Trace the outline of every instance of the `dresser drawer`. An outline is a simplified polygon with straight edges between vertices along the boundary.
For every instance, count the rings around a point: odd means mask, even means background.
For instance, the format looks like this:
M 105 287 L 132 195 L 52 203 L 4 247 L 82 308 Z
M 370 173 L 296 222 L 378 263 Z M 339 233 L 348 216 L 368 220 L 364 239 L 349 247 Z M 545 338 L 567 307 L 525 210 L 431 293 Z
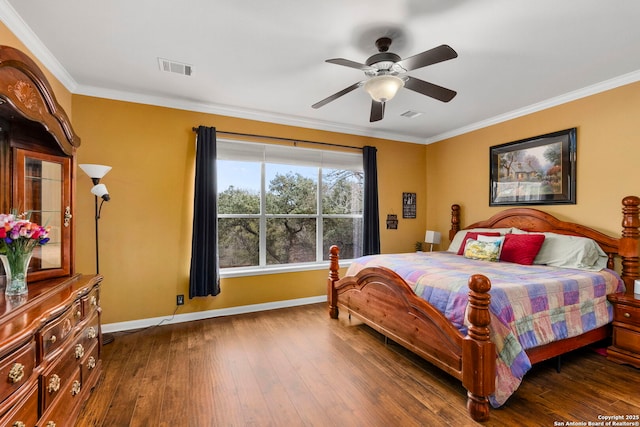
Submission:
M 78 343 L 83 346 L 85 350 L 89 349 L 93 345 L 99 341 L 100 326 L 98 313 L 94 313 L 87 321 L 84 325 L 83 329 L 79 332 L 79 336 Z
M 81 362 L 81 380 L 84 388 L 86 386 L 92 387 L 97 382 L 97 378 L 94 378 L 94 376 L 99 374 L 100 370 L 100 363 L 99 353 L 100 347 L 97 342 L 93 347 L 88 348 Z
M 35 426 L 38 419 L 38 390 L 37 381 L 32 381 L 28 387 L 28 391 L 25 397 L 18 402 L 0 421 L 0 425 L 5 426 Z
M 5 399 L 28 381 L 32 375 L 36 362 L 36 347 L 35 340 L 21 347 L 3 358 L 0 362 L 0 402 L 4 401 Z
M 39 426 L 55 425 L 57 427 L 72 426 L 75 424 L 71 416 L 74 411 L 75 407 L 81 403 L 82 389 L 80 378 L 80 371 L 78 368 L 65 384 L 61 385 L 59 392 L 59 397 L 48 407 L 44 410 Z
M 638 332 L 619 327 L 615 327 L 613 334 L 613 345 L 618 348 L 640 354 L 640 332 Z
M 65 341 L 72 333 L 74 328 L 81 319 L 82 314 L 80 302 L 77 301 L 62 315 L 58 318 L 48 323 L 39 334 L 43 357 L 46 358 L 62 346 Z
M 615 304 L 614 311 L 614 321 L 621 322 L 626 324 L 633 325 L 640 327 L 640 307 L 635 307 L 630 305 L 622 304 Z
M 45 373 L 41 378 L 42 399 L 43 409 L 46 410 L 54 401 L 58 396 L 64 393 L 64 390 L 68 389 L 74 378 L 80 379 L 80 366 L 75 355 L 75 345 L 66 347 L 56 362 Z
M 98 311 L 99 303 L 99 287 L 95 287 L 86 295 L 81 299 L 83 318 L 89 317 L 92 314 Z

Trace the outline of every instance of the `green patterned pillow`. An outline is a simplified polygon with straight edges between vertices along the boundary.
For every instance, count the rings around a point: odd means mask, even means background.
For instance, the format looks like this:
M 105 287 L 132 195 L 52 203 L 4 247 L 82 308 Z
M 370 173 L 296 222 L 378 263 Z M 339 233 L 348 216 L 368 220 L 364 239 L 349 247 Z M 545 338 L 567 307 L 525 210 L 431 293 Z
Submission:
M 491 241 L 484 241 L 484 242 L 471 239 L 467 241 L 465 248 L 464 255 L 466 258 L 490 261 L 495 262 L 499 260 L 500 251 L 503 239 L 502 238 Z

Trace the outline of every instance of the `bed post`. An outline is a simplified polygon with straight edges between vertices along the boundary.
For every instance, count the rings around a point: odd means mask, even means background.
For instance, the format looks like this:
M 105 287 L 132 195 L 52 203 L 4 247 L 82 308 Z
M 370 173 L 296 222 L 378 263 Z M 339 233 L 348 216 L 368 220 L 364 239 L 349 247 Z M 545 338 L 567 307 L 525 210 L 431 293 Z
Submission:
M 451 207 L 451 227 L 449 233 L 449 240 L 452 241 L 456 234 L 460 229 L 460 206 L 457 204 L 453 204 Z
M 327 291 L 329 314 L 332 319 L 337 319 L 339 314 L 337 304 L 337 293 L 334 284 L 339 280 L 339 276 L 338 272 L 339 268 L 339 250 L 338 246 L 334 245 L 330 247 L 330 251 L 329 260 L 330 258 L 329 276 L 327 280 Z
M 468 285 L 470 289 L 469 293 L 468 320 L 471 325 L 466 336 L 463 341 L 462 354 L 462 382 L 468 392 L 467 409 L 472 418 L 476 421 L 487 421 L 489 417 L 489 403 L 488 396 L 494 392 L 495 388 L 496 367 L 495 362 L 496 355 L 495 344 L 490 341 L 490 335 L 488 326 L 490 322 L 490 315 L 489 311 L 490 297 L 489 291 L 491 287 L 490 280 L 485 276 L 476 273 L 469 278 Z
M 623 209 L 622 207 L 623 217 L 622 224 L 623 230 L 619 245 L 619 254 L 622 259 L 622 268 L 621 277 L 625 284 L 626 290 L 626 294 L 632 296 L 634 292 L 634 281 L 640 278 L 639 251 L 640 231 L 639 233 L 640 221 L 639 212 L 640 198 L 633 196 L 627 196 L 622 201 Z

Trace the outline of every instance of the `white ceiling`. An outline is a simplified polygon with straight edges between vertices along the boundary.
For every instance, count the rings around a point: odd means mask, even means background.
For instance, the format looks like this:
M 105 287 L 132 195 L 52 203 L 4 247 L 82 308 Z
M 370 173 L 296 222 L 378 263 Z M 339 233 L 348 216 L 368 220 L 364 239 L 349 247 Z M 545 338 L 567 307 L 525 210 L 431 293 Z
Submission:
M 153 104 L 299 126 L 422 143 L 428 143 L 640 79 L 640 0 L 427 0 L 107 0 L 0 0 L 0 18 L 73 93 Z M 404 58 L 446 43 L 458 51 L 458 58 L 412 71 L 409 75 L 458 91 L 458 95 L 447 104 L 405 89 L 387 104 L 384 120 L 369 124 L 370 99 L 362 87 L 316 110 L 310 105 L 364 78 L 361 70 L 325 63 L 325 59 L 341 57 L 362 63 L 376 51 L 374 40 L 383 35 L 395 38 L 390 50 Z M 159 71 L 158 57 L 193 65 L 192 77 Z M 399 115 L 409 109 L 423 114 L 410 120 Z

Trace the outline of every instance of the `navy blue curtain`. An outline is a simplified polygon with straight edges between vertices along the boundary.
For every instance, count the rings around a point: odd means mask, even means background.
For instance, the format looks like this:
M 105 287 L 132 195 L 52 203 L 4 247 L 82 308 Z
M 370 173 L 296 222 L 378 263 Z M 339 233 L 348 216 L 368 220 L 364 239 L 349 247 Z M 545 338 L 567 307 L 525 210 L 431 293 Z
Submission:
M 216 132 L 214 127 L 199 126 L 197 130 L 194 203 L 192 245 L 190 272 L 189 298 L 201 296 L 216 295 L 220 293 L 218 252 L 217 247 L 217 205 Z
M 380 253 L 380 239 L 379 220 L 378 197 L 377 164 L 377 148 L 370 146 L 364 146 L 363 151 L 364 187 L 363 234 L 363 255 L 371 255 Z

